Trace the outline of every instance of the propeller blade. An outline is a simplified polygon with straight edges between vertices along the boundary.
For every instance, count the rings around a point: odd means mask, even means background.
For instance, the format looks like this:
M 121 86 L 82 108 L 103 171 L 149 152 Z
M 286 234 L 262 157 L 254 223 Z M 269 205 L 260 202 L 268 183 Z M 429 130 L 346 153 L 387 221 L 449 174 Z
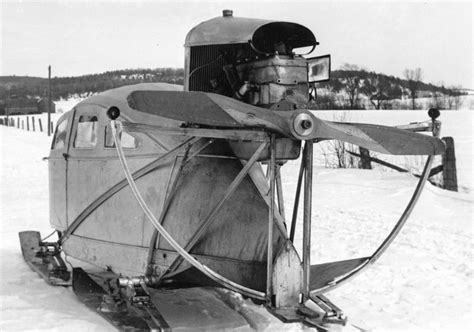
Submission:
M 379 125 L 356 123 L 347 123 L 326 121 L 316 118 L 316 129 L 313 131 L 312 138 L 317 140 L 332 139 L 338 140 L 360 146 L 372 151 L 386 154 L 401 155 L 433 155 L 442 154 L 445 150 L 445 145 L 439 138 L 411 132 L 391 127 Z
M 199 125 L 227 128 L 256 128 L 267 129 L 288 135 L 292 134 L 289 132 L 287 120 L 277 116 L 270 110 L 246 104 L 232 98 L 216 94 L 200 92 L 164 91 L 144 91 L 138 90 L 132 92 L 127 98 L 128 103 L 131 108 L 135 110 L 160 116 L 166 118 Z

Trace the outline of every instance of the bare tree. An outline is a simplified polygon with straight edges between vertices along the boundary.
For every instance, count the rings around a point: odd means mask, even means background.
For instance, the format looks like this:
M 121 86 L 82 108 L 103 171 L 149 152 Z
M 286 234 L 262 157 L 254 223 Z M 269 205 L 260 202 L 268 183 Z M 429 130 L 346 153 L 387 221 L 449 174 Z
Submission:
M 448 88 L 452 91 L 447 95 L 445 97 L 445 103 L 447 108 L 449 109 L 458 110 L 461 106 L 463 103 L 465 98 L 464 97 L 461 92 L 461 86 L 452 86 Z
M 421 68 L 416 68 L 414 69 L 405 69 L 404 72 L 404 76 L 408 81 L 408 87 L 412 101 L 412 108 L 416 110 L 416 99 L 419 89 L 423 74 Z
M 344 89 L 348 96 L 349 105 L 350 109 L 356 109 L 358 106 L 360 87 L 361 89 L 361 80 L 359 74 L 361 68 L 356 65 L 345 63 L 340 69 L 344 72 L 341 78 L 344 85 Z
M 450 108 L 449 105 L 447 108 L 446 104 L 446 100 L 447 96 L 439 92 L 433 92 L 430 100 L 428 104 L 428 107 L 431 108 L 443 109 Z
M 388 100 L 388 91 L 390 88 L 390 84 L 379 75 L 368 75 L 363 84 L 362 88 L 362 92 L 368 96 L 370 101 L 374 107 L 378 110 L 382 108 L 383 104 Z

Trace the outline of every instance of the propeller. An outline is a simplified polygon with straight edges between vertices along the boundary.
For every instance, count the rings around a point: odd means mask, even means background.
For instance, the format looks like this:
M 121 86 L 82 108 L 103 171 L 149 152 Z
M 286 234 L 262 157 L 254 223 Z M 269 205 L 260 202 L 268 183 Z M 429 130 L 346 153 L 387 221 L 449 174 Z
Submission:
M 386 154 L 403 155 L 434 155 L 443 153 L 445 149 L 444 143 L 439 139 L 434 137 L 386 126 L 369 124 L 336 122 L 321 120 L 307 110 L 284 111 L 275 111 L 243 103 L 232 98 L 216 94 L 199 92 L 153 91 L 133 91 L 127 98 L 129 106 L 136 110 L 196 125 L 224 128 L 260 128 L 268 130 L 301 140 L 338 140 L 360 146 L 372 151 Z

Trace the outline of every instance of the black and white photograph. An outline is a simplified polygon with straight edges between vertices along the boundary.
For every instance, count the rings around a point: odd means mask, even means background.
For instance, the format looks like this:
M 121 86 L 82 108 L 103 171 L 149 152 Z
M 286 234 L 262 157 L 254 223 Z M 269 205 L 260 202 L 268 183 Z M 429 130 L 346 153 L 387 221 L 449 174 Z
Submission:
M 0 0 L 0 331 L 315 331 L 319 332 L 402 331 L 473 331 L 474 115 L 474 3 L 470 1 L 280 1 L 60 0 L 34 1 Z

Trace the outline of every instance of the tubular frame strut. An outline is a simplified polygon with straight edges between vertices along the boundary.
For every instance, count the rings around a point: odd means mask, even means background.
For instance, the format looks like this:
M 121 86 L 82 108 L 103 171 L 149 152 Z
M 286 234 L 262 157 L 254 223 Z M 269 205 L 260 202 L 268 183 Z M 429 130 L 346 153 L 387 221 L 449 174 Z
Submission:
M 294 238 L 295 231 L 297 219 L 299 203 L 300 195 L 301 191 L 301 187 L 305 170 L 305 165 L 304 160 L 306 160 L 306 144 L 303 150 L 303 152 L 302 159 L 299 172 L 297 185 L 294 203 L 293 211 L 292 220 L 289 239 L 293 242 Z
M 305 165 L 304 180 L 304 205 L 303 228 L 303 248 L 302 252 L 303 276 L 303 284 L 302 295 L 303 302 L 309 298 L 310 292 L 309 288 L 310 274 L 311 241 L 312 195 L 313 164 L 313 140 L 308 140 L 305 144 L 305 148 L 306 152 L 304 161 Z
M 275 209 L 275 177 L 276 165 L 275 152 L 276 148 L 275 143 L 275 136 L 271 134 L 270 145 L 270 160 L 268 165 L 269 169 L 270 193 L 270 203 L 268 219 L 268 226 L 267 259 L 267 271 L 266 290 L 267 302 L 271 304 L 271 299 L 273 291 L 272 290 L 273 261 L 273 228 Z

